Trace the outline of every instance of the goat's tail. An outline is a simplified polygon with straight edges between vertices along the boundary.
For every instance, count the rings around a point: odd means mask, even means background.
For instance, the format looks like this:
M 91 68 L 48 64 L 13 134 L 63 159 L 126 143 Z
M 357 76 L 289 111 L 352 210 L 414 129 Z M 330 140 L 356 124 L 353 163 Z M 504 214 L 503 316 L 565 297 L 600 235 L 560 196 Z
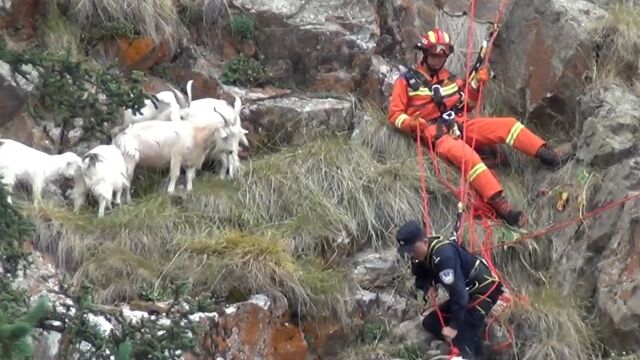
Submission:
M 133 159 L 137 162 L 140 158 L 140 154 L 137 141 L 134 136 L 133 136 L 125 131 L 117 135 L 112 143 L 122 152 L 122 154 L 129 157 Z

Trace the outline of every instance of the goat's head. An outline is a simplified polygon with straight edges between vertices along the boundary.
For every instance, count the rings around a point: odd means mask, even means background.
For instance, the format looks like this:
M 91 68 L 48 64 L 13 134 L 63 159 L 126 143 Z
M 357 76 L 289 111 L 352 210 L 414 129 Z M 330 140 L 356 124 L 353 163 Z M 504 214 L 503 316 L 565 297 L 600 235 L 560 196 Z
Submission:
M 191 103 L 191 96 L 186 97 L 182 92 L 174 88 L 173 86 L 169 85 L 170 89 L 175 94 L 176 101 L 180 108 L 179 112 L 180 120 L 184 121 L 188 121 L 195 117 L 190 107 Z
M 97 163 L 104 160 L 100 154 L 94 153 L 87 153 L 83 158 L 83 164 L 86 169 L 88 169 L 92 167 L 95 167 Z
M 63 164 L 60 170 L 61 175 L 66 178 L 73 178 L 76 174 L 82 167 L 82 160 L 79 156 L 72 152 L 67 152 L 60 155 Z

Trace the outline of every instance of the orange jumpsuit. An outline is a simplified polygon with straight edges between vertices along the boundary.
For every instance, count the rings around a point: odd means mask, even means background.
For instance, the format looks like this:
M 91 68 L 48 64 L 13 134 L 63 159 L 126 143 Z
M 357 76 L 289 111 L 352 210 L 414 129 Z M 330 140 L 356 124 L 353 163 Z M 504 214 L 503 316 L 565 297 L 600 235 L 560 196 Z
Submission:
M 452 163 L 458 167 L 474 189 L 487 201 L 495 195 L 501 193 L 503 189 L 500 183 L 483 162 L 471 145 L 483 146 L 499 144 L 507 144 L 530 156 L 534 156 L 546 142 L 512 117 L 473 118 L 467 119 L 460 114 L 454 119 L 464 134 L 463 138 L 456 138 L 445 132 L 435 143 L 435 151 L 438 156 Z M 415 134 L 415 121 L 420 118 L 426 121 L 428 126 L 420 126 L 421 140 L 432 143 L 436 136 L 436 126 L 435 121 L 441 114 L 432 98 L 431 89 L 423 87 L 413 92 L 403 73 L 395 82 L 390 98 L 388 121 L 394 126 L 407 133 Z M 416 68 L 434 85 L 440 85 L 444 103 L 450 109 L 462 99 L 465 89 L 465 79 L 450 78 L 450 74 L 444 67 L 431 78 L 422 64 Z M 467 95 L 467 111 L 471 111 L 475 106 L 480 94 L 470 84 Z

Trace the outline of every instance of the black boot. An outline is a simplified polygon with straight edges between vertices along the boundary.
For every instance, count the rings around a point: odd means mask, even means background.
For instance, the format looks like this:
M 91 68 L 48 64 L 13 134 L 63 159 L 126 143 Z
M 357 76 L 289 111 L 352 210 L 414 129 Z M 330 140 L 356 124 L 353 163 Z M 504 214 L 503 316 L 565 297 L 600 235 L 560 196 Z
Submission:
M 573 156 L 573 152 L 574 148 L 573 144 L 566 144 L 557 148 L 553 150 L 546 144 L 539 149 L 536 155 L 536 158 L 540 159 L 542 164 L 552 168 L 556 169 L 564 165 Z
M 522 211 L 514 210 L 502 194 L 498 194 L 489 199 L 488 204 L 492 206 L 498 216 L 508 224 L 516 227 L 521 228 L 524 224 L 524 217 Z

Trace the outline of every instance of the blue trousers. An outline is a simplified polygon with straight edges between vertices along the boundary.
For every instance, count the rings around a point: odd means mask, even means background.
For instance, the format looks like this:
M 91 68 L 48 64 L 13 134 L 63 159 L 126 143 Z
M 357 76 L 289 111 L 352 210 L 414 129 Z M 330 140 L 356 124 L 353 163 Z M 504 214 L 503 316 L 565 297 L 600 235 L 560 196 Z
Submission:
M 482 298 L 482 294 L 470 296 L 470 303 L 473 303 L 480 299 L 477 305 L 466 309 L 466 311 L 463 324 L 457 329 L 457 335 L 452 341 L 453 345 L 457 347 L 460 352 L 462 357 L 468 360 L 480 360 L 484 358 L 484 349 L 483 338 L 485 326 L 485 319 L 497 301 L 502 292 L 501 286 L 499 285 L 486 298 Z M 441 341 L 445 341 L 441 332 L 443 327 L 436 311 L 434 310 L 425 317 L 422 322 L 422 327 Z M 446 327 L 449 323 L 450 305 L 449 301 L 446 301 L 439 306 Z

